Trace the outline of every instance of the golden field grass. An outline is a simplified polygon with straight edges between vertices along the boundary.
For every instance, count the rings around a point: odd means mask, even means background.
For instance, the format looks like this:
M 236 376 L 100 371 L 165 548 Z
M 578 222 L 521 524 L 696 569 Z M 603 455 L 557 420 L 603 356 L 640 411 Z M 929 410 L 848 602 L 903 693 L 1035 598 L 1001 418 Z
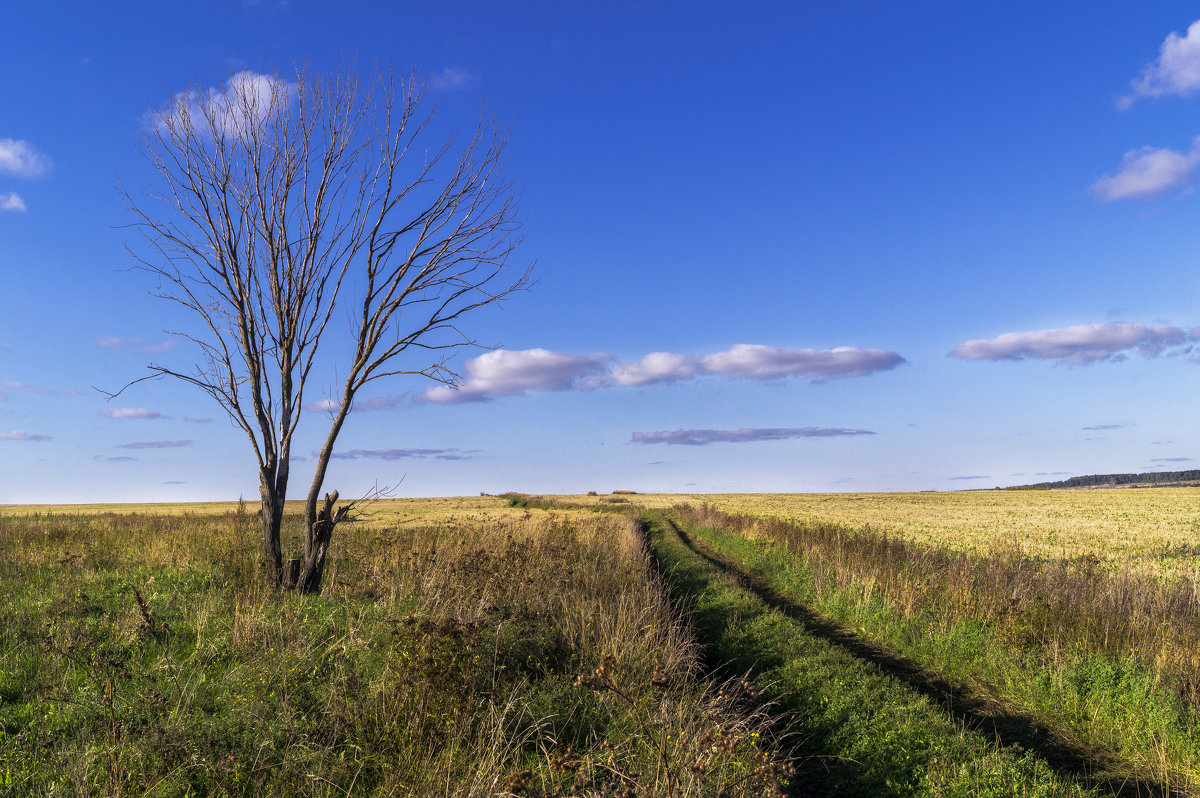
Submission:
M 1174 488 L 1031 491 L 986 491 L 852 494 L 642 494 L 620 497 L 647 507 L 664 508 L 683 503 L 712 505 L 721 512 L 779 518 L 795 522 L 865 526 L 921 544 L 983 554 L 1015 549 L 1028 556 L 1073 557 L 1093 555 L 1114 564 L 1129 562 L 1131 566 L 1164 574 L 1193 574 L 1200 549 L 1200 489 L 1191 487 Z M 573 501 L 599 503 L 616 497 L 569 497 Z
M 362 528 L 417 526 L 431 523 L 518 518 L 527 515 L 523 509 L 511 507 L 506 498 L 495 496 L 464 497 L 395 498 L 360 502 L 357 514 L 361 517 L 354 526 Z M 223 515 L 237 510 L 239 501 L 220 502 L 73 504 L 0 504 L 0 516 L 43 515 L 73 515 L 82 516 L 103 514 L 168 516 L 193 515 L 200 516 Z M 290 499 L 286 504 L 285 514 L 299 517 L 303 512 L 303 501 Z M 247 497 L 244 502 L 245 512 L 254 513 L 258 508 L 258 499 Z M 584 514 L 582 510 L 563 509 L 561 513 L 573 516 Z M 569 501 L 582 502 L 585 497 L 569 497 Z
M 1162 574 L 1193 574 L 1195 555 L 1200 552 L 1200 487 L 1038 491 L 972 491 L 956 492 L 837 494 L 647 494 L 550 497 L 563 503 L 596 506 L 629 504 L 651 508 L 668 508 L 677 504 L 710 504 L 722 512 L 779 518 L 799 522 L 864 526 L 922 544 L 984 554 L 1000 550 L 1018 550 L 1027 556 L 1072 557 L 1092 555 L 1115 564 L 1125 563 Z M 497 496 L 384 499 L 364 506 L 359 529 L 519 518 L 525 511 Z M 63 513 L 219 514 L 232 510 L 237 502 L 95 505 L 0 505 L 0 514 Z M 303 510 L 300 502 L 288 502 L 288 511 L 297 514 Z M 252 513 L 257 503 L 247 498 L 246 506 Z

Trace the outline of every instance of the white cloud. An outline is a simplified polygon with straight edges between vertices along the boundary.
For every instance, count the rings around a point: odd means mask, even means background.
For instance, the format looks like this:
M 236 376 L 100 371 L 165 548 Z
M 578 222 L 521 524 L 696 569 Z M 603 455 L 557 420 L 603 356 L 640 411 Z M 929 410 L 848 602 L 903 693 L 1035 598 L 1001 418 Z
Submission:
M 892 369 L 906 362 L 898 353 L 876 349 L 866 350 L 854 347 L 839 347 L 828 350 L 786 350 L 751 344 L 738 344 L 725 351 L 704 357 L 701 361 L 702 368 L 707 373 L 755 379 L 773 379 L 792 376 L 802 376 L 814 381 L 861 376 Z
M 607 354 L 572 355 L 536 348 L 527 350 L 494 350 L 468 360 L 465 365 L 466 377 L 457 390 L 444 385 L 431 388 L 421 393 L 418 398 L 423 401 L 443 403 L 483 401 L 492 397 L 522 395 L 529 391 L 560 391 L 580 387 L 595 387 L 595 381 L 583 382 L 602 373 L 611 359 Z
M 872 430 L 836 428 L 803 427 L 801 428 L 747 428 L 731 430 L 699 429 L 633 433 L 631 442 L 646 444 L 663 444 L 697 446 L 715 443 L 734 443 L 781 440 L 799 438 L 816 438 L 876 435 Z
M 21 177 L 30 178 L 42 176 L 50 170 L 52 163 L 49 157 L 39 152 L 25 140 L 0 139 L 0 173 L 6 173 Z
M 971 340 L 957 346 L 949 355 L 965 359 L 992 360 L 1052 359 L 1065 364 L 1078 365 L 1125 359 L 1128 351 L 1135 350 L 1147 358 L 1184 352 L 1188 343 L 1198 338 L 1197 331 L 1188 332 L 1172 326 L 1119 323 L 1102 324 L 1085 324 L 1051 330 L 1005 333 L 989 340 Z
M 22 431 L 9 431 L 0 434 L 0 440 L 11 441 L 25 441 L 38 442 L 51 440 L 53 436 L 39 434 L 35 434 Z
M 1157 197 L 1177 189 L 1188 189 L 1200 160 L 1200 137 L 1193 142 L 1191 150 L 1185 153 L 1167 148 L 1145 147 L 1125 153 L 1120 167 L 1115 174 L 1105 174 L 1091 184 L 1088 189 L 1102 201 L 1107 202 L 1123 199 Z
M 328 398 L 320 400 L 311 402 L 304 404 L 303 410 L 307 412 L 318 413 L 334 413 L 341 407 L 340 402 Z
M 1195 93 L 1200 87 L 1200 19 L 1189 26 L 1186 34 L 1182 36 L 1173 31 L 1166 38 L 1160 48 L 1159 57 L 1153 62 L 1144 67 L 1139 77 L 1130 82 L 1131 93 L 1118 99 L 1118 107 L 1124 110 L 1130 108 L 1140 98 L 1154 98 L 1166 95 L 1186 96 Z
M 144 408 L 106 408 L 100 411 L 101 415 L 114 419 L 124 419 L 145 420 L 170 418 L 158 412 L 149 410 Z
M 162 130 L 175 126 L 192 126 L 196 132 L 205 135 L 233 135 L 263 123 L 273 114 L 290 107 L 296 93 L 296 84 L 275 76 L 245 70 L 232 75 L 225 83 L 223 89 L 209 88 L 205 91 L 187 90 L 176 94 L 167 105 L 150 115 L 149 124 Z
M 0 212 L 23 212 L 28 209 L 22 198 L 14 192 L 6 194 L 0 194 Z
M 443 92 L 469 87 L 475 82 L 475 78 L 468 70 L 458 67 L 448 67 L 441 70 L 432 76 L 431 81 L 432 88 L 436 91 Z
M 699 357 L 663 352 L 654 352 L 643 356 L 637 363 L 621 362 L 614 365 L 610 373 L 612 383 L 619 386 L 636 386 L 690 379 L 696 375 Z
M 530 391 L 590 390 L 610 386 L 631 387 L 688 380 L 703 375 L 718 375 L 763 380 L 800 376 L 816 382 L 839 378 L 862 376 L 894 368 L 906 362 L 899 354 L 883 350 L 840 347 L 828 350 L 783 350 L 760 345 L 738 344 L 725 351 L 701 357 L 667 352 L 649 353 L 636 362 L 613 362 L 608 354 L 571 355 L 541 349 L 492 351 L 467 361 L 465 366 L 466 378 L 457 389 L 442 385 L 428 389 L 416 397 L 416 401 L 444 403 L 480 401 L 499 396 L 523 395 Z M 400 403 L 400 397 L 374 399 L 372 409 L 390 407 Z

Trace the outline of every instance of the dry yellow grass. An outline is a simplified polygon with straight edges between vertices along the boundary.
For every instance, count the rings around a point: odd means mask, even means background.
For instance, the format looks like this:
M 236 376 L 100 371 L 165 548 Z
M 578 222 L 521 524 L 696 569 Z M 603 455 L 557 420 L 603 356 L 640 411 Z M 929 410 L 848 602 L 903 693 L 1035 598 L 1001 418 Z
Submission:
M 648 507 L 667 507 L 679 503 L 710 503 L 723 512 L 785 518 L 794 521 L 865 526 L 924 544 L 985 553 L 1001 548 L 1019 548 L 1024 554 L 1052 557 L 1094 555 L 1112 562 L 1126 562 L 1164 574 L 1193 573 L 1200 548 L 1200 488 L 1156 488 L 1058 491 L 979 491 L 932 493 L 822 494 L 640 494 L 623 498 Z M 571 497 L 572 501 L 598 503 L 609 497 Z
M 375 528 L 381 526 L 406 526 L 460 520 L 479 520 L 527 516 L 525 509 L 509 507 L 507 500 L 496 496 L 475 496 L 471 497 L 444 497 L 383 499 L 359 503 L 360 527 Z M 76 504 L 0 504 L 0 516 L 37 514 L 48 515 L 138 514 L 159 516 L 198 515 L 219 515 L 235 511 L 239 503 L 235 501 L 219 502 Z M 291 500 L 286 503 L 286 514 L 303 514 L 303 501 Z M 247 512 L 255 513 L 259 506 L 256 499 L 247 497 L 244 504 Z M 582 511 L 563 511 L 573 516 Z
M 724 512 L 779 517 L 797 521 L 865 526 L 924 544 L 985 553 L 1001 548 L 1018 549 L 1028 555 L 1069 556 L 1095 555 L 1112 563 L 1128 561 L 1162 574 L 1193 573 L 1200 548 L 1200 487 L 1061 491 L 977 491 L 934 493 L 818 494 L 648 494 L 552 497 L 572 504 L 599 505 L 617 502 L 656 508 L 682 503 L 711 504 Z M 346 531 L 463 522 L 473 523 L 524 517 L 528 510 L 510 507 L 500 496 L 385 499 L 365 506 L 363 520 Z M 55 513 L 88 514 L 92 513 L 205 514 L 230 512 L 237 502 L 94 505 L 0 505 L 0 514 Z M 302 512 L 301 502 L 288 502 L 289 512 Z M 248 499 L 246 508 L 253 513 L 256 504 Z M 563 510 L 567 516 L 580 511 Z

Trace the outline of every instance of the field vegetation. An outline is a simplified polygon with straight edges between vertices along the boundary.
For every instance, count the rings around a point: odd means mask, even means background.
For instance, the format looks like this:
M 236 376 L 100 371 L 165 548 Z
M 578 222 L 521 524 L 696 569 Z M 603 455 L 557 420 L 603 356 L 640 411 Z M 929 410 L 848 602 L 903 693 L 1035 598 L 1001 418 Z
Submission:
M 974 491 L 949 493 L 641 495 L 634 497 L 639 505 L 665 509 L 679 503 L 706 504 L 726 513 L 859 528 L 936 548 L 947 548 L 981 554 L 1019 550 L 1025 556 L 1054 558 L 1087 556 L 1099 559 L 1108 568 L 1128 567 L 1165 576 L 1196 576 L 1200 553 L 1200 487 L 1063 491 Z M 572 497 L 571 502 L 602 502 L 606 497 Z
M 335 547 L 322 596 L 275 591 L 257 564 L 256 522 L 245 506 L 0 508 L 0 589 L 15 598 L 0 610 L 0 795 L 555 795 L 1168 796 L 1200 793 L 1200 588 L 1196 578 L 1194 489 L 985 492 L 867 496 L 490 496 L 377 502 Z M 284 532 L 302 534 L 294 513 Z
M 650 567 L 640 528 L 632 517 L 575 512 L 531 513 L 494 499 L 435 508 L 407 524 L 378 523 L 349 536 L 333 557 L 326 589 L 320 597 L 280 593 L 265 583 L 257 558 L 257 523 L 251 513 L 14 513 L 0 515 L 0 631 L 0 795 L 567 795 L 751 795 L 777 790 L 788 772 L 763 709 L 745 690 L 709 681 L 700 667 L 696 643 Z M 291 518 L 287 529 L 299 536 L 299 519 Z

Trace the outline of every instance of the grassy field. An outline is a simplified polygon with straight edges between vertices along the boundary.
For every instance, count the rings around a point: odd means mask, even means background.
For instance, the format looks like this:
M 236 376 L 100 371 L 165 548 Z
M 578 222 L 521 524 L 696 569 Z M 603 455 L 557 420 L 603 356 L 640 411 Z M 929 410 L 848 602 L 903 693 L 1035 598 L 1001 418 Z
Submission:
M 641 495 L 619 497 L 647 507 L 667 508 L 680 503 L 709 504 L 724 512 L 785 519 L 800 522 L 864 527 L 926 545 L 987 554 L 1007 550 L 1048 557 L 1092 555 L 1114 564 L 1127 562 L 1136 568 L 1164 574 L 1195 574 L 1200 550 L 1200 487 L 1042 491 L 973 491 L 948 493 Z M 570 501 L 602 503 L 615 497 L 570 497 Z
M 1200 589 L 1190 576 L 1168 578 L 1132 567 L 1110 568 L 1099 558 L 1079 553 L 1067 558 L 1033 557 L 1013 548 L 984 555 L 947 546 L 931 547 L 861 527 L 816 523 L 796 523 L 765 515 L 728 515 L 710 506 L 673 508 L 668 517 L 686 532 L 694 553 L 723 575 L 732 576 L 762 603 L 804 621 L 857 662 L 867 662 L 936 702 L 966 727 L 990 729 L 1006 749 L 1033 750 L 1060 776 L 1101 793 L 1139 795 L 1193 794 L 1200 783 Z M 929 767 L 911 775 L 909 787 L 891 794 L 945 794 Z
M 762 708 L 740 692 L 708 679 L 700 667 L 696 643 L 650 567 L 639 526 L 632 518 L 583 512 L 529 512 L 492 500 L 437 503 L 401 524 L 348 528 L 340 539 L 322 596 L 280 595 L 264 588 L 255 561 L 254 515 L 234 512 L 6 513 L 0 520 L 0 607 L 0 795 L 159 796 L 208 795 L 619 795 L 758 795 L 777 790 L 787 771 Z
M 497 497 L 385 500 L 368 506 L 363 521 L 338 530 L 324 594 L 306 598 L 265 589 L 256 562 L 253 504 L 0 507 L 0 625 L 0 796 L 49 795 L 816 795 L 969 796 L 1190 795 L 1200 791 L 1200 587 L 1196 582 L 1195 489 L 951 494 Z M 299 535 L 298 503 L 284 533 Z
M 864 527 L 926 545 L 987 554 L 1007 550 L 1048 557 L 1091 555 L 1114 564 L 1127 562 L 1135 568 L 1166 574 L 1195 574 L 1200 553 L 1200 487 L 1042 491 L 974 491 L 947 493 L 857 494 L 639 494 L 549 497 L 564 504 L 607 508 L 636 507 L 663 509 L 680 503 L 711 505 L 724 512 L 804 522 Z M 479 513 L 506 512 L 494 496 L 446 498 L 386 499 L 367 505 L 363 527 L 423 524 L 430 521 L 451 522 Z M 0 505 L 0 514 L 133 512 L 159 514 L 206 514 L 230 512 L 237 503 L 193 503 L 187 504 L 105 505 Z M 302 512 L 301 502 L 288 502 L 289 512 Z

